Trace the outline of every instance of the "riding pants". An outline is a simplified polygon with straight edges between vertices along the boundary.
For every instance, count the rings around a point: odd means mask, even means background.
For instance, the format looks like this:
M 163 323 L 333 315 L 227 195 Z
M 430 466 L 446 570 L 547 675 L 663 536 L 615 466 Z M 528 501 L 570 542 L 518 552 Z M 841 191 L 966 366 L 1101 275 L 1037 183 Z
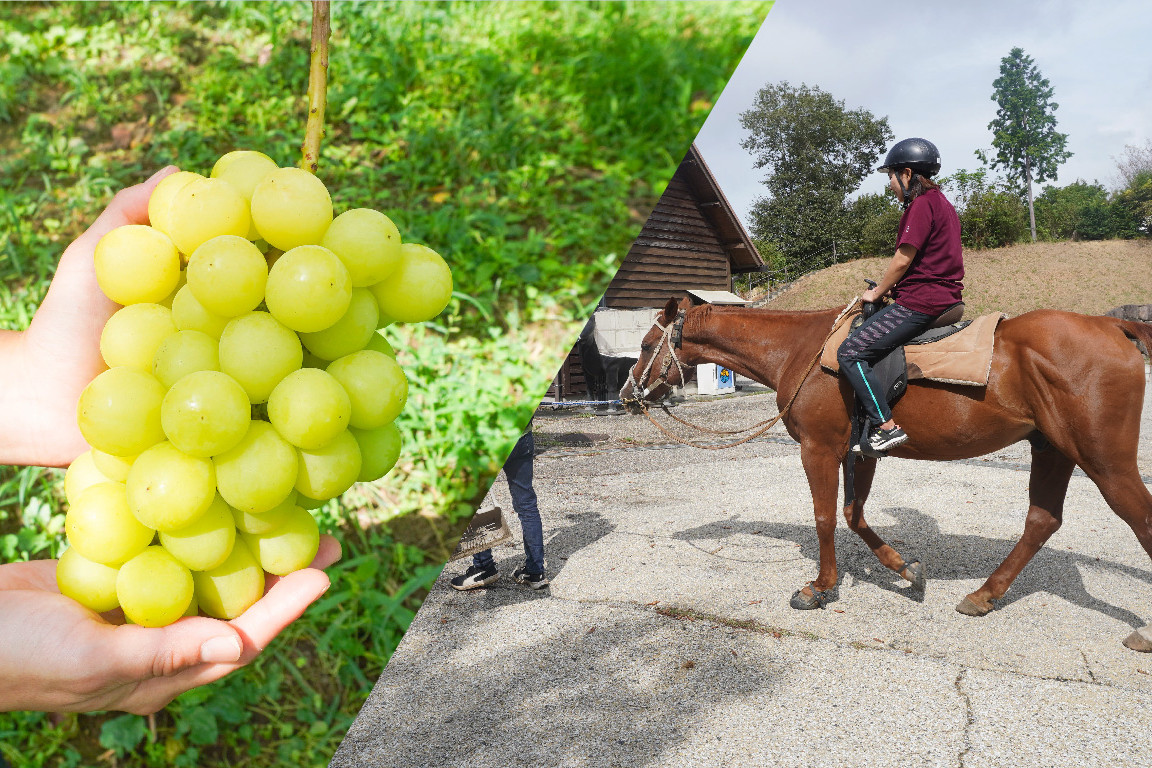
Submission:
M 544 573 L 544 549 L 542 524 L 538 508 L 537 497 L 533 487 L 533 472 L 534 438 L 532 432 L 528 431 L 520 437 L 503 467 L 512 500 L 512 504 L 521 524 L 525 553 L 525 571 L 530 574 Z M 492 552 L 490 548 L 474 555 L 473 564 L 484 569 L 495 564 Z
M 891 412 L 884 396 L 873 375 L 872 366 L 888 354 L 929 327 L 936 317 L 904 307 L 894 302 L 882 308 L 866 320 L 857 332 L 849 336 L 840 346 L 837 357 L 841 370 L 852 386 L 867 415 L 874 425 L 882 424 L 891 418 Z

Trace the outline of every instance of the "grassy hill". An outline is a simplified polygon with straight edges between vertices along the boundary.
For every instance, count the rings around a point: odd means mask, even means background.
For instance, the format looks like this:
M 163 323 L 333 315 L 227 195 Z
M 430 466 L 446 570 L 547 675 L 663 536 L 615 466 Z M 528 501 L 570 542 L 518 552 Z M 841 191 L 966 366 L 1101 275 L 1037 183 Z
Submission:
M 1059 308 L 1089 314 L 1101 314 L 1119 305 L 1152 303 L 1152 241 L 1113 240 L 1085 242 L 1035 243 L 965 253 L 965 299 L 968 317 L 992 311 L 1002 311 L 1012 316 L 1040 308 Z M 845 303 L 865 290 L 864 278 L 879 279 L 889 258 L 868 258 L 835 265 L 804 277 L 766 306 L 773 309 L 788 310 L 816 309 Z

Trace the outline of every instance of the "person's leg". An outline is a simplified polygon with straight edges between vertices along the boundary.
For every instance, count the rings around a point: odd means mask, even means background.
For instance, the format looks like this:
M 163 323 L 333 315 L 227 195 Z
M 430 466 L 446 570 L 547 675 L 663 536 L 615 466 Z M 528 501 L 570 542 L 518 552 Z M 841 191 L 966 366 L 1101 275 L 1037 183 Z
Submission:
M 450 584 L 453 588 L 461 591 L 474 589 L 495 583 L 500 578 L 490 549 L 478 553 L 473 556 L 473 564 L 463 573 L 451 579 Z
M 932 322 L 932 316 L 891 303 L 869 318 L 859 330 L 844 341 L 838 351 L 838 360 L 841 370 L 852 386 L 867 415 L 874 424 L 891 429 L 891 413 L 885 398 L 876 383 L 871 366 L 892 351 L 914 337 Z
M 492 553 L 492 549 L 487 549 L 478 553 L 473 556 L 473 564 L 475 567 L 484 569 L 495 566 L 495 562 Z
M 537 497 L 533 487 L 533 469 L 534 439 L 532 433 L 528 432 L 519 439 L 504 466 L 514 511 L 518 514 L 522 530 L 526 558 L 524 570 L 530 574 L 540 574 L 544 572 L 544 550 L 542 524 L 538 508 Z

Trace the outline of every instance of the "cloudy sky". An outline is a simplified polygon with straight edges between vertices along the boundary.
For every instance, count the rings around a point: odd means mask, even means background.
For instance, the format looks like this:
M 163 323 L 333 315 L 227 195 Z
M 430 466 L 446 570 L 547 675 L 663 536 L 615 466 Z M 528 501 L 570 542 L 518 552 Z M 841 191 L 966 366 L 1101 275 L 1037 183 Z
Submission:
M 1147 0 L 966 0 L 962 2 L 911 2 L 907 0 L 778 0 L 710 115 L 696 142 L 727 196 L 742 218 L 762 191 L 763 172 L 754 169 L 751 156 L 738 146 L 745 134 L 739 123 L 739 113 L 749 108 L 760 86 L 781 81 L 820 87 L 851 109 L 862 108 L 887 118 L 897 138 L 920 135 L 935 142 L 942 154 L 942 174 L 980 167 L 973 151 L 992 148 L 989 124 L 997 108 L 991 98 L 1001 59 L 1017 45 L 1030 55 L 1053 88 L 1058 130 L 1067 134 L 1073 157 L 1059 168 L 1058 186 L 1082 179 L 1114 186 L 1117 180 L 1115 160 L 1127 144 L 1142 145 L 1152 136 L 1152 7 Z M 877 193 L 886 185 L 878 173 L 860 191 Z

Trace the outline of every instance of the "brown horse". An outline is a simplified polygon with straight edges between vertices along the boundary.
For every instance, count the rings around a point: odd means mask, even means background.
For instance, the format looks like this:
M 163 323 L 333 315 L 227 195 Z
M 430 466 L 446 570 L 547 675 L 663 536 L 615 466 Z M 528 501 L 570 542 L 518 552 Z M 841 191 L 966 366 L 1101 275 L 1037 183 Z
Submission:
M 1139 323 L 1043 309 L 1003 321 L 998 328 L 988 384 L 982 388 L 915 380 L 893 408 L 894 417 L 912 439 L 889 454 L 895 457 L 931 460 L 956 460 L 980 456 L 1028 438 L 1033 443 L 1028 512 L 1023 537 L 985 583 L 956 606 L 960 612 L 978 616 L 988 613 L 1028 562 L 1061 525 L 1065 495 L 1074 467 L 1079 466 L 1094 481 L 1111 509 L 1131 527 L 1143 548 L 1152 558 L 1152 498 L 1137 469 L 1137 446 L 1145 382 L 1144 361 L 1131 338 L 1152 346 L 1152 330 Z M 801 313 L 692 304 L 672 299 L 643 340 L 639 359 L 620 397 L 636 412 L 641 400 L 657 402 L 682 383 L 681 364 L 717 363 L 774 389 L 787 431 L 800 444 L 801 458 L 813 499 L 820 560 L 817 578 L 793 595 L 793 608 L 817 608 L 833 597 L 838 578 L 834 542 L 840 468 L 850 448 L 850 412 L 854 396 L 848 382 L 814 364 L 841 308 Z M 855 466 L 854 500 L 842 510 L 850 528 L 866 542 L 883 565 L 922 587 L 924 573 L 917 561 L 908 562 L 869 527 L 862 512 L 876 469 L 876 459 L 861 458 Z M 1135 650 L 1152 651 L 1151 625 L 1132 633 L 1124 643 Z

